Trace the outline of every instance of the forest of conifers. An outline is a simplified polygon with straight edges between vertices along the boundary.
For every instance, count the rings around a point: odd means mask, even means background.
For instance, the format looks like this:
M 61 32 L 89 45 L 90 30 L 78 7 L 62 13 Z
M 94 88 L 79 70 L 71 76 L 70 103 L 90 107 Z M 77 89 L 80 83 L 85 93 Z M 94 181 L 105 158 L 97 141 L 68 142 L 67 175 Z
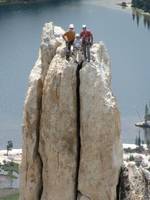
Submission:
M 142 9 L 146 12 L 150 12 L 150 0 L 132 0 L 132 6 L 138 8 Z

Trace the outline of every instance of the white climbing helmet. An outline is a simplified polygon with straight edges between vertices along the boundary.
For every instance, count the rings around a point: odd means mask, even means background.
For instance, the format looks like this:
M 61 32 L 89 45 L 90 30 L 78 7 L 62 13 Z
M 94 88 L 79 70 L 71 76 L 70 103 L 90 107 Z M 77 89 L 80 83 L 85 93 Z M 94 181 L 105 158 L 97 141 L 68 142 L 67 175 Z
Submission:
M 79 38 L 80 36 L 80 34 L 78 33 L 76 33 L 76 38 Z
M 69 29 L 74 29 L 74 24 L 69 24 Z
M 83 23 L 82 28 L 86 28 L 86 25 L 84 24 Z

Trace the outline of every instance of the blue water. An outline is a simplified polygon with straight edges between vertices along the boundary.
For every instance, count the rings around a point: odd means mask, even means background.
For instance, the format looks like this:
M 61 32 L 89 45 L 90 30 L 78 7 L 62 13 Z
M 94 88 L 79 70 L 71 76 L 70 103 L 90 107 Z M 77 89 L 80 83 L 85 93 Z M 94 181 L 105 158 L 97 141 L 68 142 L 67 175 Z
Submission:
M 45 22 L 53 21 L 56 24 L 66 28 L 69 23 L 74 23 L 76 27 L 76 31 L 79 32 L 81 28 L 81 24 L 87 24 L 94 33 L 94 40 L 96 41 L 103 40 L 107 48 L 111 58 L 112 66 L 112 79 L 113 91 L 117 99 L 121 113 L 122 129 L 122 138 L 123 142 L 133 143 L 138 132 L 138 129 L 134 127 L 134 123 L 140 120 L 138 116 L 137 112 L 143 117 L 145 104 L 150 100 L 150 96 L 149 92 L 150 88 L 149 80 L 150 68 L 149 54 L 150 50 L 150 30 L 144 25 L 142 16 L 138 25 L 132 18 L 132 11 L 130 10 L 125 11 L 115 6 L 111 7 L 104 4 L 104 1 L 75 0 L 73 1 L 65 0 L 54 3 L 44 3 L 4 6 L 0 6 L 0 149 L 5 148 L 8 140 L 13 140 L 14 146 L 15 148 L 21 147 L 21 131 L 23 104 L 27 88 L 28 78 L 30 72 L 38 56 L 38 51 L 40 44 L 40 38 L 43 26 Z

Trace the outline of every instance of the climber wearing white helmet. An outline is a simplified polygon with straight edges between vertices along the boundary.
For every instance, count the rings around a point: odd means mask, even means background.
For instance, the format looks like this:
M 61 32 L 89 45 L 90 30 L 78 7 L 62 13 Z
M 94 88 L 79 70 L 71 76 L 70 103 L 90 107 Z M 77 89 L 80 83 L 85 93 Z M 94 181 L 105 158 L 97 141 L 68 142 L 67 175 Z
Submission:
M 75 34 L 74 25 L 72 24 L 70 24 L 68 28 L 69 28 L 67 32 L 64 33 L 63 38 L 66 42 L 66 47 L 67 49 L 66 54 L 66 58 L 68 61 L 71 54 L 71 46 L 72 46 L 75 39 Z
M 82 43 L 80 38 L 80 34 L 77 33 L 73 44 L 73 54 L 75 58 L 75 61 L 78 63 L 82 61 L 80 60 L 83 60 L 82 56 L 83 58 L 82 53 Z
M 81 43 L 80 34 L 77 33 L 74 41 L 74 45 L 73 43 L 74 48 L 80 49 L 81 47 Z
M 80 34 L 80 38 L 82 39 L 82 46 L 84 55 L 84 59 L 89 61 L 87 62 L 90 62 L 90 48 L 93 44 L 93 33 L 92 35 L 91 31 L 87 30 L 87 28 L 85 24 L 83 25 L 82 26 L 82 30 Z

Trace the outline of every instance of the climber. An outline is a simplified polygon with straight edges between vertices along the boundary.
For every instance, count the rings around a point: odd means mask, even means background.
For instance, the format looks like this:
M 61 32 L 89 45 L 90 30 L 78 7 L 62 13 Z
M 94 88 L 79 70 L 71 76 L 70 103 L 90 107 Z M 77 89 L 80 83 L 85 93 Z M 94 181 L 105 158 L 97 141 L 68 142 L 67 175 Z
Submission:
M 81 46 L 82 42 L 81 44 L 80 34 L 77 33 L 75 37 L 74 44 L 73 42 L 74 49 L 81 49 Z
M 90 62 L 90 48 L 93 44 L 93 33 L 92 35 L 91 31 L 87 30 L 86 25 L 82 25 L 82 32 L 80 33 L 80 37 L 82 41 L 82 46 L 84 55 L 84 59 L 89 61 L 87 62 Z
M 75 34 L 74 25 L 72 24 L 69 25 L 69 30 L 68 31 L 64 33 L 63 38 L 66 42 L 66 60 L 69 60 L 69 58 L 71 54 L 71 46 L 73 46 L 73 43 L 75 39 Z
M 77 33 L 73 44 L 73 54 L 75 58 L 75 60 L 78 64 L 79 63 L 83 60 L 82 57 L 82 42 L 80 38 L 80 34 Z

